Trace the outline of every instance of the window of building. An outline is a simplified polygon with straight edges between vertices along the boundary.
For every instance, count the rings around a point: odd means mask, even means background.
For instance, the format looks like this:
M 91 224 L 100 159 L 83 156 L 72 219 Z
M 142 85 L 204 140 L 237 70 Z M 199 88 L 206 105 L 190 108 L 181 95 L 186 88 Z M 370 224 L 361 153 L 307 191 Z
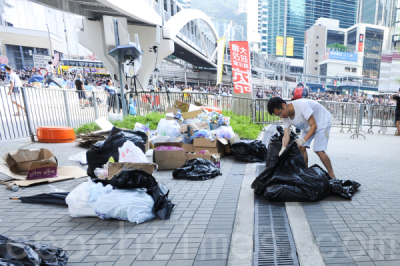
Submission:
M 335 43 L 344 44 L 344 32 L 340 31 L 331 30 L 327 30 L 327 41 L 326 45 L 328 46 Z
M 315 61 L 316 62 L 318 62 L 317 58 Z
M 267 51 L 266 48 L 262 48 L 262 52 L 266 52 Z
M 350 72 L 350 67 L 345 67 L 345 72 Z
M 317 70 L 318 70 L 316 66 L 314 69 Z
M 357 69 L 355 68 L 351 68 L 351 72 L 355 73 Z
M 318 52 L 315 53 L 318 54 Z
M 320 44 L 316 44 L 316 47 L 320 46 L 318 45 Z
M 319 39 L 319 36 L 316 36 L 316 39 Z
M 266 40 L 266 36 L 262 36 L 262 40 Z
M 262 30 L 262 33 L 267 33 L 266 30 Z

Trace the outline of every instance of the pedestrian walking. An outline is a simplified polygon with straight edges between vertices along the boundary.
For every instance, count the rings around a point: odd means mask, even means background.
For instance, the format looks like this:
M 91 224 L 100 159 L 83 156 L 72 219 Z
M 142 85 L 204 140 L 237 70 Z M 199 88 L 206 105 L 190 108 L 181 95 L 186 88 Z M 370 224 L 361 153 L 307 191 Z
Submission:
M 107 98 L 107 103 L 109 107 L 108 110 L 109 111 L 111 110 L 112 102 L 113 95 L 116 93 L 115 87 L 111 85 L 113 85 L 113 84 L 112 80 L 106 80 L 106 84 L 105 89 L 106 92 L 108 97 Z
M 82 82 L 82 75 L 80 74 L 78 74 L 78 78 L 75 81 L 75 88 L 78 94 L 79 103 L 81 107 L 81 109 L 84 109 L 85 103 L 85 101 L 87 98 L 84 86 Z
M 22 85 L 20 79 L 16 73 L 12 70 L 11 66 L 7 65 L 6 64 L 5 69 L 9 76 L 10 84 L 8 95 L 10 95 L 12 103 L 16 105 L 17 107 L 17 112 L 13 115 L 17 116 L 22 115 L 21 109 L 25 111 L 25 108 L 21 105 L 20 96 L 20 88 Z
M 308 161 L 307 148 L 310 148 L 311 142 L 314 138 L 314 142 L 313 151 L 317 154 L 327 170 L 330 177 L 335 178 L 330 159 L 326 153 L 332 121 L 332 116 L 324 107 L 317 102 L 307 99 L 300 99 L 287 104 L 286 101 L 278 97 L 276 97 L 269 100 L 267 107 L 269 113 L 282 118 L 284 132 L 284 136 L 282 142 L 282 147 L 279 156 L 283 153 L 289 143 L 290 135 L 290 125 L 293 125 L 301 130 L 300 137 L 295 140 L 303 156 L 308 167 Z

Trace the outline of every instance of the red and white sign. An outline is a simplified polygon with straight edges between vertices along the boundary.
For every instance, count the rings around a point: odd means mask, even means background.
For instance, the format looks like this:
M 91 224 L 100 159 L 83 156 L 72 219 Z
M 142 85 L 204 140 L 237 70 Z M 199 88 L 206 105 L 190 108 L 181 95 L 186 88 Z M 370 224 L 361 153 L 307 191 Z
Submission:
M 251 93 L 252 90 L 251 79 L 250 52 L 249 48 L 248 41 L 230 41 L 230 50 L 232 69 L 232 73 L 234 85 L 234 93 Z
M 9 61 L 7 57 L 2 55 L 0 57 L 0 64 L 8 64 Z
M 358 51 L 361 52 L 363 51 L 363 44 L 364 38 L 364 34 L 360 34 L 359 36 L 359 40 Z
M 57 67 L 58 64 L 60 60 L 60 54 L 58 53 L 56 53 L 55 57 L 54 55 L 53 66 L 56 67 Z
M 48 72 L 45 68 L 41 68 L 39 71 L 40 74 L 44 76 L 48 74 Z
M 93 55 L 89 55 L 89 58 L 93 61 L 98 60 L 96 56 L 94 55 L 96 54 L 91 54 Z

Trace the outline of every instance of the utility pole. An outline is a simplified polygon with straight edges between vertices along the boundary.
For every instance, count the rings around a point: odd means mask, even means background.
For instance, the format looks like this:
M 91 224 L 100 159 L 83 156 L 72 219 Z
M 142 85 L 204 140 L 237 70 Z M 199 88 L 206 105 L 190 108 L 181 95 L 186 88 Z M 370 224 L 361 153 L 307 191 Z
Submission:
M 282 98 L 288 97 L 288 96 L 285 79 L 286 75 L 286 48 L 287 40 L 286 42 L 287 35 L 286 37 L 287 29 L 287 0 L 285 0 L 284 13 L 284 27 L 283 46 L 283 68 L 282 87 Z
M 54 52 L 52 48 L 52 45 L 50 33 L 48 24 L 47 23 L 45 24 L 47 27 L 48 35 L 50 46 L 50 56 L 52 57 L 54 56 Z

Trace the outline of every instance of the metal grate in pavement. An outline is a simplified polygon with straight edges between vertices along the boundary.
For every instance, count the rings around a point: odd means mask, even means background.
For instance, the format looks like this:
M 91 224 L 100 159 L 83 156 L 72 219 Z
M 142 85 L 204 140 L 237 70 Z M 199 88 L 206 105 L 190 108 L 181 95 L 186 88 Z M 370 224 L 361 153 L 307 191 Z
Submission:
M 297 257 L 296 250 L 285 208 L 284 203 L 278 203 L 270 202 L 262 195 L 255 194 L 255 210 L 254 253 L 253 266 L 272 266 L 285 265 L 298 266 L 299 264 Z M 259 165 L 258 173 L 264 166 L 263 165 Z

